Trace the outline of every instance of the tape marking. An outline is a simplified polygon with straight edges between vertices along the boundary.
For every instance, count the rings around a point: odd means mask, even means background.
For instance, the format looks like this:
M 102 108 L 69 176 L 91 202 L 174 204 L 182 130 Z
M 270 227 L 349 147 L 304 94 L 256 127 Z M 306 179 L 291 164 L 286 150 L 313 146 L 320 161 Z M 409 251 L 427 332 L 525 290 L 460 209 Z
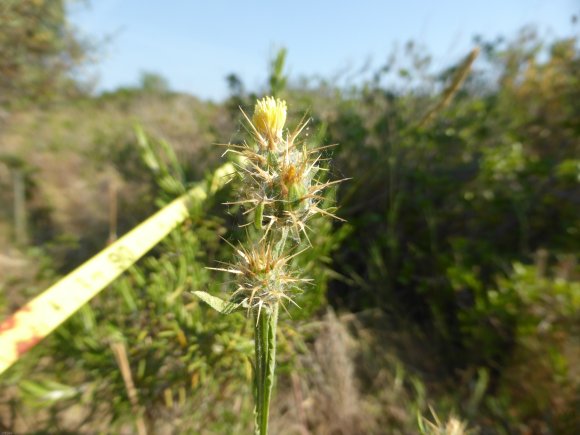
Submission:
M 144 221 L 118 240 L 100 252 L 26 304 L 15 313 L 0 322 L 0 375 L 23 355 L 48 335 L 86 303 L 113 281 L 160 241 L 189 215 L 188 207 L 200 204 L 229 180 L 228 176 L 234 172 L 234 167 L 230 162 L 215 170 L 210 184 L 201 183 L 182 196 L 178 198 Z

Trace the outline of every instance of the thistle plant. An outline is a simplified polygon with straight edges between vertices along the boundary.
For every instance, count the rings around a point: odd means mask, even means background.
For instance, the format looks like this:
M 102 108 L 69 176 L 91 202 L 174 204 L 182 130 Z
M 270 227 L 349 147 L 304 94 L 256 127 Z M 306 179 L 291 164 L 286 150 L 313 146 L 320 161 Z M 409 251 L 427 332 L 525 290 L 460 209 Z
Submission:
M 243 113 L 250 139 L 240 145 L 228 145 L 227 153 L 233 153 L 237 156 L 236 174 L 240 179 L 238 198 L 228 203 L 242 206 L 247 221 L 243 224 L 249 227 L 247 245 L 237 247 L 232 245 L 236 259 L 233 263 L 214 269 L 232 274 L 234 286 L 228 300 L 223 300 L 203 292 L 193 292 L 201 299 L 220 312 L 227 314 L 243 309 L 253 321 L 255 346 L 254 383 L 256 434 L 267 434 L 269 410 L 274 379 L 276 344 L 276 331 L 280 306 L 285 310 L 288 304 L 297 305 L 294 299 L 310 281 L 292 268 L 292 259 L 309 248 L 308 221 L 317 214 L 335 217 L 330 210 L 322 208 L 323 191 L 330 186 L 341 181 L 323 181 L 324 168 L 320 166 L 322 147 L 309 149 L 308 145 L 299 138 L 308 123 L 303 119 L 292 133 L 285 128 L 287 113 L 286 101 L 267 97 L 257 101 L 252 118 Z

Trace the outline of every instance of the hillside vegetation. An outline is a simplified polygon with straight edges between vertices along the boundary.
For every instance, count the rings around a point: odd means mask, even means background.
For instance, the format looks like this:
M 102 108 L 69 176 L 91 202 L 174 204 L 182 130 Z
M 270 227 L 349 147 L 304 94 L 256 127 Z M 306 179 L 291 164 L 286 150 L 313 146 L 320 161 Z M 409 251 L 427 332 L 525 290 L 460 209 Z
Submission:
M 482 433 L 574 433 L 578 429 L 580 272 L 577 261 L 580 250 L 580 55 L 577 38 L 544 42 L 527 30 L 509 42 L 480 42 L 479 60 L 471 66 L 469 57 L 442 71 L 432 72 L 429 57 L 409 44 L 404 54 L 377 69 L 373 76 L 347 88 L 323 80 L 286 78 L 283 51 L 273 63 L 266 92 L 288 100 L 292 128 L 308 110 L 308 140 L 315 144 L 337 144 L 324 152 L 332 178 L 349 178 L 327 196 L 337 202 L 340 221 L 315 220 L 310 223 L 312 248 L 294 260 L 307 277 L 315 278 L 279 326 L 279 375 L 273 402 L 271 433 L 353 434 L 358 433 L 418 433 L 418 417 L 425 433 L 431 433 L 427 421 L 467 426 Z M 149 254 L 0 378 L 0 430 L 19 432 L 73 433 L 106 430 L 131 432 L 140 423 L 152 433 L 250 433 L 253 424 L 250 357 L 252 353 L 251 329 L 242 313 L 221 318 L 190 295 L 198 289 L 222 295 L 229 291 L 227 274 L 205 268 L 232 256 L 227 243 L 245 239 L 238 207 L 222 205 L 230 200 L 236 181 L 223 188 Z M 239 107 L 250 112 L 257 95 L 244 92 L 238 77 L 230 76 L 231 98 L 219 104 L 171 92 L 150 74 L 141 86 L 92 97 L 77 86 L 39 100 L 13 92 L 0 109 L 0 319 L 204 177 L 226 159 L 217 143 L 239 143 L 246 138 Z M 146 133 L 146 147 L 136 138 L 136 125 Z M 18 186 L 24 185 L 24 201 L 18 201 Z M 125 374 L 130 373 L 135 387 L 128 386 Z

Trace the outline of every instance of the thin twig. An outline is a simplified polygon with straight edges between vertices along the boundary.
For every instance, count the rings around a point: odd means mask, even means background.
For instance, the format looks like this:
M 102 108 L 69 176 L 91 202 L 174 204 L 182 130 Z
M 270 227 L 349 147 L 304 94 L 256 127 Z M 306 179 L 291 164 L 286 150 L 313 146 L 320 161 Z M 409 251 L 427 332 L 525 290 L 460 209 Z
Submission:
M 475 47 L 466 58 L 456 73 L 450 85 L 444 91 L 440 100 L 433 108 L 429 110 L 419 123 L 417 127 L 424 127 L 430 123 L 434 117 L 448 105 L 468 76 L 472 66 L 479 53 L 479 47 Z
M 137 392 L 133 381 L 129 362 L 125 346 L 122 342 L 113 342 L 111 345 L 117 363 L 120 369 L 130 402 L 137 419 L 136 422 L 137 430 L 139 435 L 147 435 L 147 432 L 145 423 L 139 404 Z

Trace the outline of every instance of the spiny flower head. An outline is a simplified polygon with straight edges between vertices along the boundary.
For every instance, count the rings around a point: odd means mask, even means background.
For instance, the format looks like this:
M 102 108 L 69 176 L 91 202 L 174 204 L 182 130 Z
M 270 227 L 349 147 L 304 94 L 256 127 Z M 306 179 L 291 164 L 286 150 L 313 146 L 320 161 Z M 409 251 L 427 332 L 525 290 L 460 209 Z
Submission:
M 266 97 L 256 102 L 252 121 L 253 125 L 259 134 L 267 141 L 268 149 L 274 150 L 278 141 L 282 139 L 282 133 L 287 117 L 287 107 L 285 101 L 271 97 Z
M 341 181 L 326 182 L 320 174 L 325 170 L 320 167 L 321 156 L 320 152 L 323 148 L 309 149 L 306 144 L 299 140 L 300 133 L 305 129 L 307 122 L 303 122 L 291 133 L 282 136 L 282 127 L 286 118 L 286 102 L 267 97 L 257 102 L 252 120 L 244 113 L 256 144 L 231 145 L 230 151 L 245 157 L 238 167 L 243 184 L 240 190 L 240 201 L 234 202 L 244 206 L 247 214 L 253 213 L 255 226 L 261 230 L 265 223 L 267 232 L 276 228 L 291 227 L 294 239 L 300 239 L 302 234 L 306 235 L 306 221 L 313 216 L 320 214 L 334 216 L 318 206 L 324 199 L 322 192 L 329 186 Z M 270 136 L 265 139 L 264 134 Z
M 293 303 L 292 296 L 300 291 L 299 284 L 311 281 L 297 277 L 289 271 L 288 262 L 301 252 L 292 255 L 284 256 L 279 253 L 277 247 L 266 239 L 262 239 L 249 249 L 242 246 L 235 249 L 237 259 L 233 264 L 229 264 L 227 268 L 211 268 L 236 275 L 237 288 L 233 293 L 230 300 L 235 303 L 245 307 L 249 310 L 269 310 L 276 304 L 286 301 Z

